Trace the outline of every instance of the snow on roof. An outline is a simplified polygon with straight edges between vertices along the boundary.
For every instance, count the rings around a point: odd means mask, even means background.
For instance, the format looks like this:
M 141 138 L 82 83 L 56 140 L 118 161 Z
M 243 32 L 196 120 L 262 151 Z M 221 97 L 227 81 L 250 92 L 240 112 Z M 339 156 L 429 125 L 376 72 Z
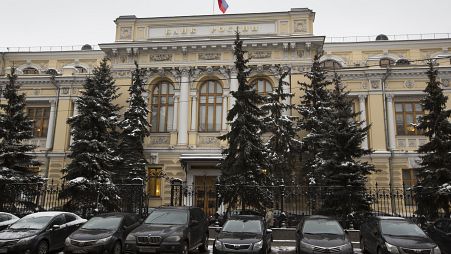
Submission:
M 32 217 L 49 216 L 53 216 L 51 217 L 55 216 L 66 213 L 67 212 L 55 211 L 47 211 L 43 212 L 39 212 L 27 215 L 26 217 Z

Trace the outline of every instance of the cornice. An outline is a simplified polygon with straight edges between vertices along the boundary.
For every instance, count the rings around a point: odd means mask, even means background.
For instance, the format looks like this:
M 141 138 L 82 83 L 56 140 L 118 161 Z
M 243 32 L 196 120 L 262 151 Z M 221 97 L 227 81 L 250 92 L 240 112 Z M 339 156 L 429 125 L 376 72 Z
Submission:
M 448 48 L 451 43 L 451 39 L 434 39 L 412 40 L 397 40 L 377 41 L 355 42 L 337 42 L 331 43 L 326 41 L 324 44 L 324 51 L 331 51 L 338 50 L 336 51 L 345 50 L 351 51 L 362 50 L 369 50 L 392 49 L 395 47 L 400 47 L 409 49 L 416 48 L 425 48 L 423 47 L 432 48 L 440 48 L 444 47 Z
M 38 57 L 55 58 L 65 57 L 78 58 L 82 57 L 83 58 L 90 58 L 90 59 L 104 56 L 106 54 L 101 50 L 79 50 L 75 51 L 55 51 L 33 52 L 4 52 L 4 54 L 7 59 L 22 58 Z

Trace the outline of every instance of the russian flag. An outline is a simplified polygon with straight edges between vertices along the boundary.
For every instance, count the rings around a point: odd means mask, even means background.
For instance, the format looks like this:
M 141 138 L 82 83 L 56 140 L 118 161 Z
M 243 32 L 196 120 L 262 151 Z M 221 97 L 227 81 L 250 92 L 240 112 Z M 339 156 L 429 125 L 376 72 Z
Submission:
M 225 13 L 229 6 L 228 5 L 226 1 L 224 0 L 218 0 L 219 9 L 223 12 L 221 13 Z

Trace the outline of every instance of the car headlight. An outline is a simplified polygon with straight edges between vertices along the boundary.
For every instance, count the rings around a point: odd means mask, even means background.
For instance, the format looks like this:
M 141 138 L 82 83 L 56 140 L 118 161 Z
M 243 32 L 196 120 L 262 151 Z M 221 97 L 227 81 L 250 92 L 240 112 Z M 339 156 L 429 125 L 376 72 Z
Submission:
M 136 236 L 132 234 L 128 234 L 126 238 L 126 241 L 136 241 Z
M 303 241 L 300 241 L 300 249 L 305 250 L 303 251 L 308 252 L 312 251 L 314 246 Z
M 16 244 L 19 245 L 26 245 L 30 243 L 35 237 L 36 236 L 30 236 L 32 237 L 28 237 L 20 239 L 19 240 Z
M 214 245 L 214 247 L 218 250 L 223 250 L 224 247 L 222 242 L 218 240 L 215 240 Z
M 395 254 L 399 254 L 399 251 L 397 247 L 386 242 L 385 245 L 389 253 Z
M 353 248 L 351 243 L 350 243 L 348 244 L 347 244 L 340 246 L 341 252 L 344 253 L 351 253 L 353 252 Z
M 104 238 L 103 238 L 96 241 L 96 244 L 100 245 L 104 245 L 108 243 L 108 240 L 109 242 L 112 238 L 112 236 Z
M 174 236 L 170 236 L 165 238 L 164 241 L 167 242 L 180 242 L 182 238 L 182 237 L 178 235 Z
M 261 240 L 259 241 L 255 243 L 254 242 L 253 249 L 254 250 L 258 250 L 262 249 L 263 245 L 263 240 Z
M 433 249 L 433 254 L 441 254 L 441 251 L 438 246 Z
M 70 246 L 71 244 L 71 240 L 68 236 L 65 240 L 65 246 Z

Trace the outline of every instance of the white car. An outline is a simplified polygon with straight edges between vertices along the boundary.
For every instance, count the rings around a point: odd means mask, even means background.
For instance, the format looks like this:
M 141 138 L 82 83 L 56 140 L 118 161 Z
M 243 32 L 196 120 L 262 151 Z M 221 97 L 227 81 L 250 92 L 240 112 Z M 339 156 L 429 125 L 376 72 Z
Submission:
M 20 219 L 16 216 L 12 214 L 3 212 L 0 212 L 0 231 L 6 228 L 10 225 Z

